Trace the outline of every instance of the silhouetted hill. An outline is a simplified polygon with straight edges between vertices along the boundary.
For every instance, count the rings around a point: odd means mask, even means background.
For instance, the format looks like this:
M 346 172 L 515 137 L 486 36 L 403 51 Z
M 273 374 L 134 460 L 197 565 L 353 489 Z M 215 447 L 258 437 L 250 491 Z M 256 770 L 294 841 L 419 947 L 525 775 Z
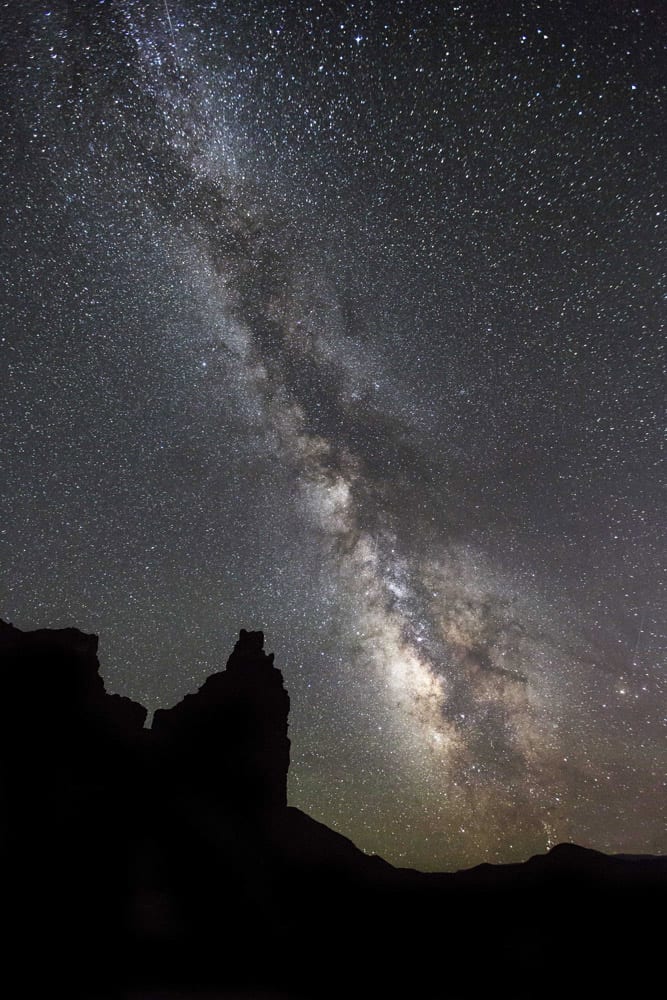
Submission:
M 144 728 L 146 709 L 128 699 L 106 693 L 98 670 L 97 639 L 72 629 L 23 632 L 0 621 L 0 757 L 2 913 L 2 969 L 13 996 L 40 997 L 224 997 L 565 997 L 648 996 L 651 977 L 661 972 L 667 858 L 609 856 L 566 843 L 523 864 L 478 867 L 459 873 L 429 874 L 395 868 L 287 804 L 289 698 L 280 672 L 263 650 L 263 633 L 242 631 L 226 667 L 172 709 L 156 712 L 151 730 Z

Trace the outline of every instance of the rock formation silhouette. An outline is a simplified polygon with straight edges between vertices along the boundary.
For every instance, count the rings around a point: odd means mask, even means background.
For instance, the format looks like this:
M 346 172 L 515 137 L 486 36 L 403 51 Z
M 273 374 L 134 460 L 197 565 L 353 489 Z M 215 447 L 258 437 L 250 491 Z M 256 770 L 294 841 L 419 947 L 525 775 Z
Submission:
M 6 986 L 17 976 L 21 996 L 152 997 L 168 988 L 170 997 L 328 997 L 341 996 L 493 997 L 610 996 L 648 995 L 650 978 L 659 971 L 667 873 L 666 858 L 614 858 L 570 844 L 520 865 L 490 866 L 440 876 L 396 869 L 287 804 L 289 695 L 259 632 L 242 631 L 225 668 L 173 708 L 156 712 L 151 729 L 145 729 L 146 709 L 131 700 L 105 692 L 97 658 L 97 638 L 72 629 L 24 632 L 0 621 L 0 865 L 3 923 L 0 944 Z
M 289 765 L 288 713 L 290 704 L 281 673 L 273 665 L 273 654 L 267 655 L 263 648 L 263 633 L 242 631 L 224 670 L 210 677 L 196 694 L 186 696 L 179 704 L 168 710 L 157 710 L 152 725 L 152 737 L 162 770 L 169 773 L 169 780 L 183 794 L 204 794 L 237 816 L 252 815 L 254 819 L 287 806 L 287 776 Z

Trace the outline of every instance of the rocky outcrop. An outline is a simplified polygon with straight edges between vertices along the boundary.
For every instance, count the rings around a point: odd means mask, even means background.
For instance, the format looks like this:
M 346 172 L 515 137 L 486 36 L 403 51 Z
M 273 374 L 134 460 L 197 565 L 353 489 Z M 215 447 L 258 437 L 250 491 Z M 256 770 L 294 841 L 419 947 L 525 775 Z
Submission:
M 99 671 L 96 636 L 70 629 L 24 632 L 0 621 L 0 784 L 16 816 L 40 814 L 37 829 L 43 829 L 46 818 L 50 828 L 85 827 L 93 814 L 111 810 L 115 816 L 126 810 L 122 804 L 131 796 L 137 761 L 142 755 L 146 709 L 127 698 L 107 694 Z
M 242 630 L 224 671 L 210 676 L 196 694 L 187 695 L 176 707 L 155 712 L 152 727 L 153 753 L 161 774 L 167 775 L 171 790 L 191 796 L 204 795 L 227 813 L 257 817 L 286 807 L 290 744 L 288 737 L 289 697 L 284 687 L 282 673 L 273 666 L 274 656 L 265 654 L 263 633 Z
M 71 724 L 89 729 L 92 723 L 109 734 L 115 733 L 118 738 L 142 730 L 148 712 L 143 706 L 124 697 L 107 694 L 99 671 L 98 636 L 83 633 L 74 628 L 46 629 L 25 632 L 0 620 L 0 688 L 3 704 L 7 710 L 3 722 L 3 730 L 25 727 L 25 717 L 19 709 L 25 708 L 27 716 L 45 726 L 66 717 Z
M 263 633 L 242 630 L 224 671 L 211 675 L 199 690 L 170 709 L 156 711 L 151 730 L 144 729 L 147 709 L 130 699 L 107 693 L 100 675 L 96 637 L 74 629 L 23 631 L 0 621 L 0 747 L 3 781 L 18 790 L 39 789 L 42 802 L 48 789 L 61 805 L 77 795 L 110 794 L 115 787 L 134 794 L 142 783 L 144 796 L 151 796 L 157 787 L 169 786 L 170 797 L 204 798 L 223 813 L 254 816 L 286 808 L 289 759 L 288 719 L 289 699 L 281 674 L 263 648 Z
M 33 950 L 28 966 L 21 969 L 26 995 L 39 995 L 43 984 L 30 990 L 31 977 L 48 973 L 59 981 L 73 981 L 72 943 L 84 959 L 81 967 L 101 963 L 104 950 L 119 945 L 125 934 L 127 905 L 132 892 L 134 847 L 138 820 L 146 709 L 129 699 L 107 694 L 99 671 L 96 636 L 69 629 L 26 632 L 0 622 L 0 833 L 3 931 L 1 964 L 5 967 L 29 945 Z

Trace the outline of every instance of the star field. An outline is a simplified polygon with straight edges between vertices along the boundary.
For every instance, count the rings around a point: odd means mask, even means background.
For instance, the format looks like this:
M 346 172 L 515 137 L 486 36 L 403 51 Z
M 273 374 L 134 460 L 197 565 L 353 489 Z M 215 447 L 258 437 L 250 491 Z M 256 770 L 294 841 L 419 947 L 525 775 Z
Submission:
M 0 6 L 2 87 L 2 324 L 0 330 L 0 617 L 24 628 L 73 625 L 101 635 L 100 655 L 106 686 L 155 708 L 170 705 L 223 665 L 240 627 L 263 628 L 292 697 L 290 801 L 393 863 L 439 869 L 524 858 L 566 839 L 607 851 L 665 852 L 665 654 L 660 442 L 663 415 L 664 17 L 657 5 L 424 3 L 91 2 L 30 2 Z

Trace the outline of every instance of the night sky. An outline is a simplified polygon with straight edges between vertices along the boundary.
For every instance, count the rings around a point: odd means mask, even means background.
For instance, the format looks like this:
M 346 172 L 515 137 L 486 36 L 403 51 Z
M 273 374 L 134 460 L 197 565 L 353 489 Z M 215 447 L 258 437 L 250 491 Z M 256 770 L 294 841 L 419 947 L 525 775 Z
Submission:
M 525 858 L 565 839 L 607 851 L 667 852 L 664 633 L 659 449 L 662 412 L 664 57 L 666 18 L 661 4 L 621 0 L 481 3 L 99 0 L 14 1 L 0 6 L 1 201 L 0 452 L 0 617 L 24 628 L 73 626 L 100 634 L 100 661 L 107 688 L 156 707 L 171 705 L 224 665 L 240 627 L 262 628 L 292 697 L 290 802 L 394 863 L 438 869 Z

